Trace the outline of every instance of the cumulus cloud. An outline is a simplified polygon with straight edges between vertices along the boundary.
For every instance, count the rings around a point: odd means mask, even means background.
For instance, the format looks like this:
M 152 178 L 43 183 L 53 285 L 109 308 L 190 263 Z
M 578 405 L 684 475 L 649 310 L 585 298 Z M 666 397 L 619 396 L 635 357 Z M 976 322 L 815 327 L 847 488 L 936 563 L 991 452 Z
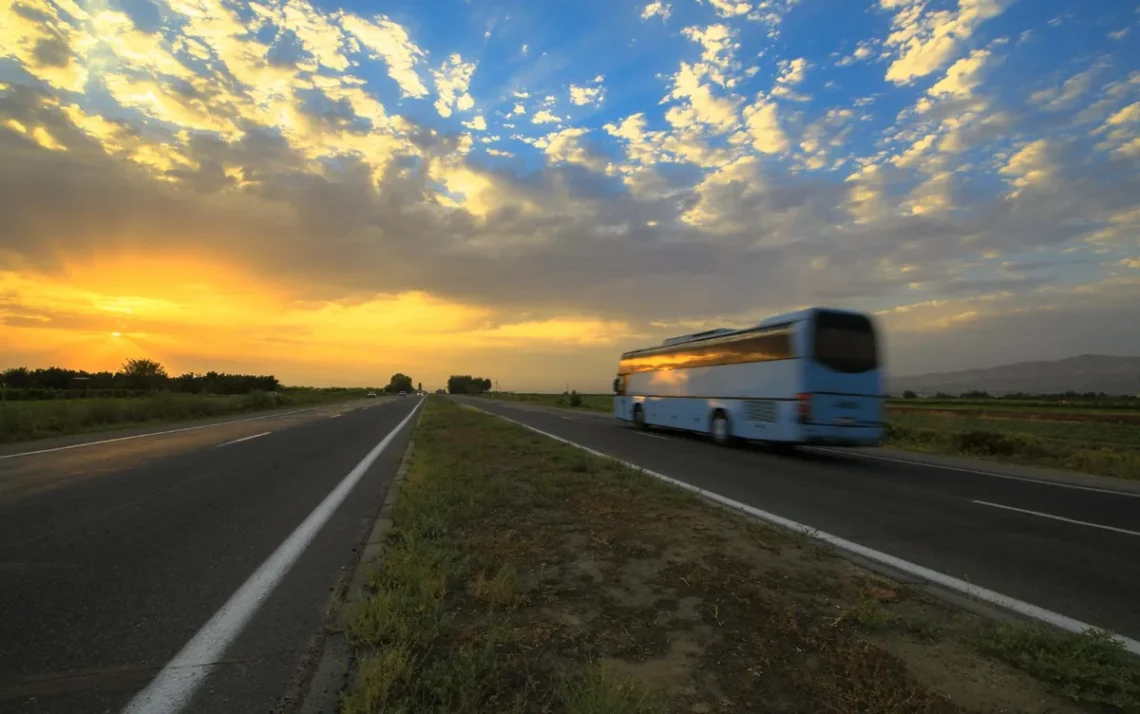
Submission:
M 570 98 L 572 103 L 579 106 L 590 105 L 600 105 L 605 97 L 605 88 L 602 84 L 605 76 L 599 75 L 594 78 L 589 84 L 580 85 L 570 84 Z
M 559 117 L 544 109 L 534 113 L 531 120 L 534 124 L 557 123 L 562 121 Z
M 425 59 L 425 54 L 411 39 L 406 29 L 397 23 L 384 16 L 377 16 L 370 21 L 352 14 L 346 14 L 341 21 L 344 29 L 350 33 L 376 57 L 382 58 L 388 66 L 388 76 L 397 83 L 405 96 L 422 97 L 428 94 L 428 90 L 416 69 L 417 65 Z
M 295 305 L 313 305 L 313 314 L 366 316 L 368 325 L 387 326 L 384 315 L 402 310 L 448 327 L 447 335 L 416 333 L 423 344 L 506 345 L 513 351 L 595 349 L 566 358 L 608 373 L 618 343 L 655 339 L 683 324 L 742 324 L 796 305 L 832 303 L 880 312 L 888 328 L 891 370 L 930 362 L 961 368 L 979 343 L 996 359 L 1014 357 L 1035 339 L 1060 357 L 1075 338 L 1108 335 L 1095 349 L 1140 348 L 1134 334 L 1120 330 L 1140 298 L 1134 262 L 1140 225 L 1140 178 L 1135 173 L 1140 81 L 1108 64 L 1089 80 L 1057 71 L 1047 94 L 1021 103 L 1041 87 L 991 87 L 996 46 L 966 49 L 977 27 L 1005 6 L 991 0 L 965 0 L 947 10 L 911 0 L 879 0 L 892 16 L 888 77 L 894 85 L 929 77 L 923 88 L 892 98 L 908 108 L 896 117 L 852 97 L 790 104 L 791 92 L 823 84 L 832 68 L 812 57 L 772 57 L 773 87 L 763 92 L 741 71 L 740 58 L 754 56 L 737 24 L 767 10 L 758 2 L 706 6 L 735 20 L 686 28 L 684 50 L 659 77 L 619 86 L 616 71 L 606 74 L 610 104 L 621 97 L 620 114 L 582 122 L 558 107 L 571 77 L 555 73 L 494 74 L 482 66 L 478 82 L 498 76 L 501 107 L 476 109 L 470 89 L 477 65 L 456 53 L 428 54 L 416 44 L 418 34 L 386 17 L 326 12 L 301 0 L 238 11 L 216 0 L 171 3 L 169 24 L 143 32 L 127 14 L 20 0 L 21 11 L 0 15 L 0 53 L 21 72 L 0 85 L 0 315 L 6 331 L 30 315 L 104 329 L 109 323 L 45 302 L 11 275 L 36 274 L 67 282 L 66 261 L 94 264 L 106 256 L 133 256 L 136 276 L 177 274 L 192 256 L 216 266 L 241 266 L 272 299 L 228 310 L 274 317 L 266 341 L 307 320 Z M 1063 271 L 1046 267 L 1016 273 L 1002 266 L 1067 251 L 1094 256 L 1105 272 L 1077 286 Z M 570 103 L 583 107 L 601 101 L 601 79 L 570 87 Z M 345 351 L 364 351 L 369 343 L 343 328 L 334 342 Z M 501 145 L 497 120 L 529 114 Z M 92 305 L 95 289 L 66 299 Z M 639 105 L 631 85 L 653 97 Z
M 449 117 L 454 109 L 461 111 L 467 111 L 474 107 L 474 100 L 468 92 L 469 83 L 476 68 L 476 62 L 465 62 L 459 53 L 453 53 L 444 62 L 439 69 L 432 72 L 439 97 L 435 103 L 436 111 L 443 117 Z
M 1010 4 L 1010 0 L 959 0 L 957 9 L 938 9 L 922 0 L 880 0 L 880 7 L 892 12 L 891 32 L 884 44 L 895 56 L 886 73 L 886 79 L 897 84 L 905 84 L 926 76 L 946 66 L 958 53 L 961 47 L 982 23 L 998 15 Z
M 660 0 L 654 0 L 654 2 L 649 3 L 642 9 L 641 16 L 642 20 L 647 20 L 658 15 L 662 20 L 666 20 L 670 17 L 672 10 L 671 4 L 663 2 Z

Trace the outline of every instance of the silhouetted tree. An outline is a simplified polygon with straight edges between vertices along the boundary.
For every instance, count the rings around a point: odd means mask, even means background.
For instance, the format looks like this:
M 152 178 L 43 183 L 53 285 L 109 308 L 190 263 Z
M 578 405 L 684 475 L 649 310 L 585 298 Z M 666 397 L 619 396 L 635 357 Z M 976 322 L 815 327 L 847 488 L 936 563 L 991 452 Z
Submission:
M 490 390 L 492 383 L 491 379 L 474 377 L 470 375 L 454 375 L 448 378 L 447 387 L 447 391 L 452 394 L 480 394 Z
M 903 399 L 916 399 L 917 395 L 914 391 L 910 390 L 905 390 L 903 394 Z
M 396 393 L 401 391 L 410 392 L 413 388 L 413 381 L 411 377 L 402 373 L 397 373 L 391 376 L 389 384 L 385 389 L 390 393 Z
M 123 377 L 128 388 L 153 390 L 163 388 L 166 384 L 168 376 L 165 369 L 159 362 L 148 359 L 127 359 L 120 369 L 120 373 Z

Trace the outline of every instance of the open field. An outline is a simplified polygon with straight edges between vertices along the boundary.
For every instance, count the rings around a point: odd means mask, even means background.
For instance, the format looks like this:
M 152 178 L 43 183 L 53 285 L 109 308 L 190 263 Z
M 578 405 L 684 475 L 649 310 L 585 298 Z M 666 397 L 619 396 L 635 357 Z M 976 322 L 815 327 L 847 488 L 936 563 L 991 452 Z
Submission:
M 1114 412 L 1100 410 L 1052 408 L 1045 410 L 1035 401 L 1019 406 L 992 400 L 963 400 L 963 408 L 947 408 L 947 400 L 938 400 L 935 405 L 923 406 L 924 400 L 892 400 L 888 405 L 888 434 L 884 446 L 947 455 L 960 455 L 1140 480 L 1140 415 L 1124 409 Z M 494 394 L 487 397 L 569 408 L 569 397 L 549 394 Z M 608 395 L 582 395 L 582 410 L 612 412 L 613 397 Z
M 147 396 L 119 398 L 59 399 L 19 401 L 0 401 L 0 444 L 153 423 L 173 422 L 230 415 L 289 406 L 302 407 L 364 397 L 364 390 L 285 389 L 275 394 L 256 392 L 245 395 L 224 396 L 181 394 L 162 392 Z
M 371 574 L 369 595 L 342 616 L 358 650 L 356 672 L 342 699 L 344 712 L 560 712 L 587 714 L 681 712 L 1022 712 L 1135 711 L 1140 705 L 1140 668 L 1114 643 L 1099 635 L 1068 635 L 1018 623 L 995 624 L 954 609 L 917 591 L 862 570 L 802 535 L 750 521 L 637 472 L 489 416 L 432 397 L 413 437 L 417 447 L 396 507 L 383 564 Z

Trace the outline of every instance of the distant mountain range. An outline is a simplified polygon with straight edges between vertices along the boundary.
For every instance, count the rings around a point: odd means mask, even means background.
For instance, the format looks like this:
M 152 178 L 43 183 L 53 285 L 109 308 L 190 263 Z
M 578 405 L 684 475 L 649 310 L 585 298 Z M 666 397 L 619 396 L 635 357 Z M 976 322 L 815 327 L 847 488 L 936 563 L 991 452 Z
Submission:
M 994 395 L 1014 393 L 1039 394 L 1061 393 L 1072 390 L 1078 392 L 1101 392 L 1112 395 L 1140 394 L 1140 357 L 1124 357 L 1087 354 L 1055 361 L 1041 361 L 1023 362 L 989 368 L 892 378 L 888 378 L 888 392 L 896 396 L 909 389 L 921 395 L 932 395 L 939 392 L 955 395 L 971 391 L 986 391 Z

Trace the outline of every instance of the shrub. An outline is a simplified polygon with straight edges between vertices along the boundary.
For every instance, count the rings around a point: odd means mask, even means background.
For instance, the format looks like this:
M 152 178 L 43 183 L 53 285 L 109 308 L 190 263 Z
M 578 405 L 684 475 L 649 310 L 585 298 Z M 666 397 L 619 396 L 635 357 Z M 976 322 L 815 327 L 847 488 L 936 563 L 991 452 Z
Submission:
M 569 399 L 569 403 L 571 407 L 582 407 L 582 396 L 575 390 L 570 393 Z

